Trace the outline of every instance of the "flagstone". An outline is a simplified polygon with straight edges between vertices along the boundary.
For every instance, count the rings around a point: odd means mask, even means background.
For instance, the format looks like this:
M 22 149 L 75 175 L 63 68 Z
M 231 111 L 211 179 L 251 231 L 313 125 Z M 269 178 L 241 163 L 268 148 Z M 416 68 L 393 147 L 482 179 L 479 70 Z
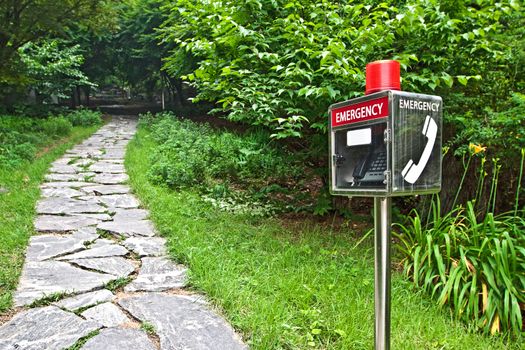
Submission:
M 20 306 L 27 305 L 43 297 L 56 293 L 78 293 L 91 291 L 102 287 L 111 280 L 116 279 L 116 277 L 112 275 L 93 272 L 74 267 L 67 263 L 62 261 L 27 261 L 25 262 L 19 284 L 14 296 L 14 300 L 15 306 Z
M 48 306 L 48 307 L 29 309 L 18 314 L 10 321 L 0 327 L 0 349 L 13 349 L 33 350 L 56 349 L 65 349 L 71 347 L 81 338 L 86 336 L 96 330 L 101 328 L 100 324 L 96 322 L 84 319 L 72 313 L 64 311 L 54 306 Z

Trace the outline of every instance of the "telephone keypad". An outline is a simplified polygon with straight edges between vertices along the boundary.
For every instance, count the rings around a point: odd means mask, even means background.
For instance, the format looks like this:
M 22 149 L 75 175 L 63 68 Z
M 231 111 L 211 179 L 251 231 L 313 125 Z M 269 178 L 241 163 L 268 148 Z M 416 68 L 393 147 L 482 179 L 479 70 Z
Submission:
M 387 165 L 387 161 L 386 152 L 382 151 L 380 152 L 374 153 L 373 157 L 371 161 L 370 166 L 364 177 L 359 181 L 360 183 L 375 182 L 380 182 L 384 181 L 384 171 L 386 171 Z

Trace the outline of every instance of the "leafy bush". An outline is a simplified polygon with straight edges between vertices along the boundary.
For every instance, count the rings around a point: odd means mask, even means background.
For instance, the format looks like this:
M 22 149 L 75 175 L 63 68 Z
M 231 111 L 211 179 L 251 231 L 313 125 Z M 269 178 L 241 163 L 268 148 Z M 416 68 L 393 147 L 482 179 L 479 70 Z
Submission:
M 270 214 L 276 212 L 276 207 L 267 203 L 271 197 L 277 192 L 287 191 L 276 183 L 283 182 L 295 183 L 300 176 L 305 176 L 297 160 L 286 150 L 275 147 L 272 143 L 268 143 L 268 135 L 261 131 L 239 135 L 231 132 L 214 130 L 208 125 L 195 123 L 188 120 L 179 120 L 169 113 L 164 113 L 154 116 L 149 113 L 141 116 L 140 124 L 150 127 L 152 137 L 158 145 L 152 156 L 152 165 L 149 171 L 149 177 L 152 182 L 165 184 L 174 188 L 199 187 L 209 202 L 225 210 L 248 211 L 262 215 Z
M 300 170 L 289 161 L 290 155 L 283 151 L 279 152 L 267 143 L 267 137 L 261 133 L 252 133 L 242 136 L 237 135 L 230 132 L 217 132 L 207 125 L 197 124 L 187 120 L 179 120 L 169 113 L 163 113 L 157 120 L 151 121 L 151 115 L 143 116 L 143 122 L 149 121 L 152 131 L 152 136 L 159 145 L 156 152 L 152 156 L 155 163 L 150 171 L 150 177 L 156 182 L 163 182 L 173 187 L 183 187 L 208 184 L 218 180 L 234 180 L 238 179 L 262 182 L 285 178 L 299 174 Z
M 68 120 L 69 119 L 73 126 L 86 126 L 97 125 L 102 123 L 101 113 L 97 111 L 93 111 L 85 108 L 81 108 L 76 110 L 73 112 L 67 115 Z
M 52 139 L 68 135 L 71 131 L 72 127 L 71 123 L 67 118 L 62 116 L 45 118 L 35 118 L 15 116 L 0 115 L 0 165 L 10 167 L 18 166 L 21 162 L 33 160 L 38 147 Z
M 44 134 L 53 137 L 68 135 L 71 131 L 72 127 L 72 123 L 65 117 L 61 116 L 51 117 L 47 119 L 43 120 L 38 124 Z
M 483 106 L 497 107 L 513 91 L 521 91 L 524 71 L 517 68 L 523 65 L 523 26 L 525 19 L 523 8 L 515 1 L 440 2 L 432 1 L 368 1 L 364 2 L 303 0 L 193 2 L 189 0 L 180 0 L 162 7 L 167 19 L 160 29 L 162 44 L 170 44 L 174 47 L 164 59 L 166 71 L 175 77 L 184 79 L 198 89 L 197 99 L 213 101 L 231 119 L 253 125 L 267 125 L 277 137 L 296 137 L 314 131 L 321 134 L 327 130 L 326 112 L 329 104 L 363 94 L 364 87 L 364 70 L 366 63 L 378 59 L 392 58 L 401 61 L 403 76 L 403 89 L 410 91 L 437 92 L 445 95 L 456 92 L 464 98 L 455 104 L 455 111 L 464 110 L 465 96 L 476 96 L 475 104 L 470 104 L 478 120 L 483 120 Z

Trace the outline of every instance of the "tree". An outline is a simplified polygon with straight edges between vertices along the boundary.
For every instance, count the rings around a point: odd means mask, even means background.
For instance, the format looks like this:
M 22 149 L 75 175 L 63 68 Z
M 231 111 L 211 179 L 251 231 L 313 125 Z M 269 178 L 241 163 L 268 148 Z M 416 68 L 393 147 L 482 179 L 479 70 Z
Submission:
M 173 72 L 180 63 L 180 51 L 184 50 L 198 59 L 197 68 L 185 77 L 200 91 L 197 98 L 212 101 L 232 119 L 255 125 L 263 125 L 273 130 L 276 137 L 294 137 L 326 131 L 327 123 L 326 112 L 329 104 L 362 94 L 364 87 L 364 68 L 366 63 L 377 59 L 394 58 L 401 62 L 403 70 L 403 88 L 412 91 L 438 92 L 442 94 L 478 95 L 493 92 L 495 100 L 506 100 L 517 83 L 503 84 L 505 89 L 493 89 L 494 81 L 481 79 L 490 72 L 497 71 L 506 82 L 516 81 L 511 79 L 506 64 L 519 67 L 504 33 L 517 31 L 523 18 L 523 9 L 514 1 L 495 2 L 484 0 L 473 3 L 466 1 L 367 1 L 363 2 L 314 0 L 236 1 L 203 1 L 180 0 L 163 8 L 169 13 L 162 28 L 163 38 L 176 46 L 165 59 L 165 69 Z M 479 101 L 476 109 L 486 102 Z
M 13 1 L 1 0 L 0 8 L 0 85 L 15 87 L 23 82 L 24 67 L 20 65 L 19 48 L 30 42 L 36 42 L 42 38 L 65 36 L 68 29 L 74 26 L 83 26 L 98 30 L 103 30 L 114 23 L 114 9 L 113 0 L 63 0 L 59 1 L 49 0 L 17 0 Z
M 53 96 L 61 98 L 67 98 L 73 89 L 79 86 L 94 86 L 80 68 L 84 60 L 78 45 L 68 47 L 61 40 L 43 40 L 38 43 L 28 42 L 19 49 L 19 55 L 23 64 L 24 64 L 29 86 L 35 89 L 39 102 L 41 102 Z

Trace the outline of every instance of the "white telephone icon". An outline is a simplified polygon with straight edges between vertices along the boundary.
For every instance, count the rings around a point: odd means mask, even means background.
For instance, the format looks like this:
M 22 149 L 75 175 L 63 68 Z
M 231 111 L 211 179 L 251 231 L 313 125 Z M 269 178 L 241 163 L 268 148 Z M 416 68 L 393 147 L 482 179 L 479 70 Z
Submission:
M 412 184 L 416 182 L 422 173 L 425 168 L 427 164 L 433 149 L 436 139 L 438 127 L 436 122 L 428 114 L 423 127 L 422 134 L 428 138 L 427 143 L 424 149 L 419 161 L 416 165 L 412 159 L 410 159 L 402 171 L 402 175 L 405 180 L 406 181 Z

